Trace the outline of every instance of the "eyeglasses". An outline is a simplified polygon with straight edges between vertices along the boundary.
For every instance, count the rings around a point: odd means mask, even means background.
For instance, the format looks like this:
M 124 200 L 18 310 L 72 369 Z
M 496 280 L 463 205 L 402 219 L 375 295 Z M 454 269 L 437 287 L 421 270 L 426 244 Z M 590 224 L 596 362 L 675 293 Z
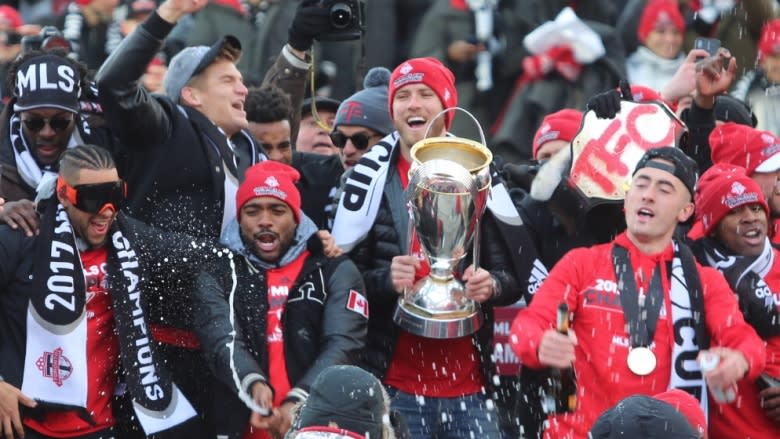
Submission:
M 359 150 L 363 150 L 367 149 L 370 145 L 370 141 L 373 136 L 362 133 L 357 133 L 351 136 L 347 136 L 339 131 L 334 131 L 330 133 L 330 137 L 334 145 L 342 150 L 346 146 L 347 140 L 351 140 L 355 148 Z
M 29 131 L 36 133 L 40 132 L 47 123 L 55 132 L 59 133 L 63 132 L 73 122 L 74 118 L 55 117 L 57 118 L 39 118 L 21 119 Z
M 59 176 L 57 182 L 57 190 L 60 195 L 64 197 L 78 209 L 91 214 L 101 214 L 110 208 L 117 212 L 124 206 L 127 195 L 127 184 L 122 180 L 112 182 L 91 184 L 84 184 L 71 186 L 64 180 L 62 176 Z

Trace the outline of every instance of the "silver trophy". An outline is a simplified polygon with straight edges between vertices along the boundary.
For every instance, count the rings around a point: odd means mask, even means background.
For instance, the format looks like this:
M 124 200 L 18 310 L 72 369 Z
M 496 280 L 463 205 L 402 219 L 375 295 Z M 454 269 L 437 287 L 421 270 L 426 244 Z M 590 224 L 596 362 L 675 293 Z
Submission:
M 405 330 L 420 336 L 443 339 L 461 337 L 471 334 L 480 328 L 483 318 L 479 304 L 466 297 L 463 283 L 454 276 L 458 267 L 471 245 L 475 270 L 479 265 L 479 220 L 485 209 L 491 184 L 489 166 L 493 154 L 482 144 L 471 140 L 454 137 L 426 138 L 414 145 L 411 151 L 413 162 L 405 195 L 409 212 L 409 249 L 416 236 L 430 267 L 430 274 L 405 291 L 394 314 L 394 321 Z

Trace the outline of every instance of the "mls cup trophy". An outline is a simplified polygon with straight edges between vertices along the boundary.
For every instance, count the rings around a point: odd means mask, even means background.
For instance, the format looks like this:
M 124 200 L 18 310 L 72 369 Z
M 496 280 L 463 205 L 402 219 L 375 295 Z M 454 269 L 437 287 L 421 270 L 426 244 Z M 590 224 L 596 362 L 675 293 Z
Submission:
M 454 137 L 435 137 L 421 140 L 410 149 L 413 162 L 405 195 L 409 212 L 409 249 L 416 236 L 430 267 L 430 274 L 420 280 L 400 298 L 393 320 L 407 331 L 420 336 L 443 339 L 461 337 L 478 331 L 483 319 L 479 304 L 466 297 L 464 284 L 454 276 L 459 264 L 467 255 L 470 245 L 473 251 L 473 263 L 475 271 L 479 263 L 479 220 L 485 209 L 491 184 L 489 167 L 493 154 L 482 144 L 471 140 Z

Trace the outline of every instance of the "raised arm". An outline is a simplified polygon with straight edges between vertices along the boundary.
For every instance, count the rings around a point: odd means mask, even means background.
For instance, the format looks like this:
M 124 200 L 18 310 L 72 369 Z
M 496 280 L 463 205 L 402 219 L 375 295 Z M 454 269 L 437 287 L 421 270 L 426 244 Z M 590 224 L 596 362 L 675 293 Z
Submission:
M 139 82 L 147 66 L 161 49 L 163 41 L 180 18 L 188 13 L 201 9 L 206 4 L 206 0 L 167 0 L 128 36 L 102 65 L 96 76 L 100 102 L 109 125 L 124 148 L 140 148 L 150 145 L 159 145 L 169 138 L 172 130 L 169 112 L 176 109 L 172 106 L 165 106 L 142 87 Z

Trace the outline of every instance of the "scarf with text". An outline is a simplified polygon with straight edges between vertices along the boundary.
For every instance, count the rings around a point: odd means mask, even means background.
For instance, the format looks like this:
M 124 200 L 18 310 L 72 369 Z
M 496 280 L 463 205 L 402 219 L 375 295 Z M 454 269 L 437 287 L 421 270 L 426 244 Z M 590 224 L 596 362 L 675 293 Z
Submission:
M 90 360 L 86 349 L 87 325 L 85 280 L 75 236 L 66 211 L 53 197 L 44 201 L 41 229 L 35 248 L 35 265 L 33 271 L 33 291 L 30 296 L 27 317 L 26 357 L 22 391 L 36 399 L 45 408 L 47 404 L 53 409 L 72 409 L 85 414 L 88 384 L 87 369 Z M 139 256 L 123 234 L 124 220 L 120 214 L 109 230 L 108 274 L 115 324 L 120 346 L 120 359 L 125 381 L 132 399 L 135 414 L 147 435 L 171 428 L 196 415 L 195 411 L 171 379 L 168 372 L 157 359 L 149 336 L 141 300 L 143 284 Z
M 335 216 L 332 233 L 337 245 L 345 252 L 349 252 L 366 237 L 373 225 L 380 206 L 390 165 L 395 149 L 399 147 L 399 133 L 395 131 L 385 137 L 364 154 L 358 163 L 352 170 L 344 185 L 343 190 Z
M 697 242 L 697 250 L 704 257 L 700 260 L 708 265 L 719 270 L 724 276 L 732 289 L 736 293 L 740 309 L 746 322 L 751 325 L 762 339 L 766 340 L 771 337 L 780 335 L 780 313 L 775 305 L 772 292 L 763 279 L 768 274 L 774 263 L 774 252 L 768 237 L 760 255 L 753 257 L 735 255 L 717 242 L 708 238 L 704 238 Z
M 672 310 L 671 314 L 673 326 L 674 344 L 672 348 L 670 387 L 686 391 L 697 398 L 706 416 L 708 412 L 707 386 L 700 368 L 696 360 L 700 351 L 708 349 L 710 341 L 705 322 L 703 289 L 699 278 L 698 272 L 692 252 L 687 246 L 674 241 L 674 257 L 671 263 L 670 297 Z

